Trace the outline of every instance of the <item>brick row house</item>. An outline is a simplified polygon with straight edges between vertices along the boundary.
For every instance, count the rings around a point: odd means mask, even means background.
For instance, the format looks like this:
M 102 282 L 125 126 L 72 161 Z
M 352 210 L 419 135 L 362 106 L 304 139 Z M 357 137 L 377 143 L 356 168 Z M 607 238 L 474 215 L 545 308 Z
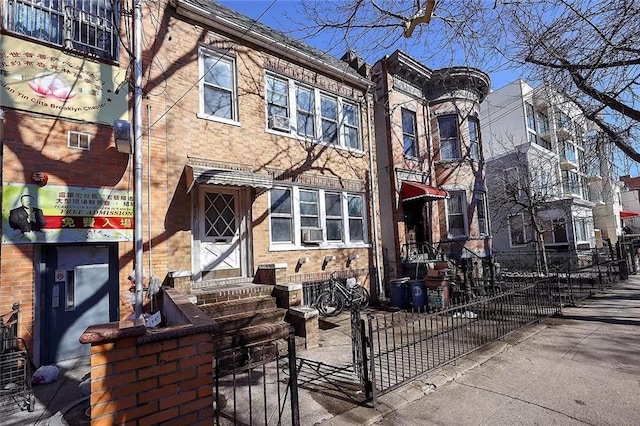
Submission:
M 399 50 L 380 60 L 372 67 L 371 74 L 376 86 L 375 122 L 380 196 L 381 223 L 390 224 L 381 230 L 384 257 L 385 275 L 391 278 L 406 276 L 421 279 L 436 260 L 449 259 L 451 266 L 470 273 L 475 264 L 481 270 L 483 261 L 491 257 L 491 238 L 489 233 L 480 130 L 479 109 L 490 88 L 489 76 L 475 68 L 455 67 L 432 70 Z
M 78 337 L 89 325 L 122 319 L 132 315 L 134 298 L 129 277 L 134 267 L 134 191 L 142 192 L 143 271 L 145 286 L 153 277 L 188 294 L 244 283 L 305 284 L 325 280 L 334 270 L 342 277 L 353 277 L 375 291 L 382 279 L 376 272 L 375 157 L 372 142 L 372 83 L 346 64 L 214 2 L 183 0 L 143 5 L 141 128 L 142 185 L 134 189 L 135 156 L 126 153 L 131 147 L 134 74 L 129 64 L 133 53 L 130 5 L 98 0 L 70 6 L 74 13 L 65 13 L 62 3 L 23 0 L 5 4 L 2 39 L 1 105 L 4 112 L 1 281 L 0 312 L 8 311 L 13 303 L 21 303 L 20 334 L 28 339 L 37 365 L 85 355 L 89 348 L 78 343 Z M 11 209 L 25 210 L 33 227 L 21 229 L 12 223 Z

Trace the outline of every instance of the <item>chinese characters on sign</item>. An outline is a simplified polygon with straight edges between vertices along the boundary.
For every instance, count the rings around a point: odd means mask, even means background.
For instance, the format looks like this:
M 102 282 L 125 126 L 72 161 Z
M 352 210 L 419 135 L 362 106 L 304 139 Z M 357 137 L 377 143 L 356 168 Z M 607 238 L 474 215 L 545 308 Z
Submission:
M 3 243 L 18 244 L 22 243 L 131 241 L 133 237 L 133 220 L 134 204 L 132 192 L 105 188 L 92 188 L 51 186 L 41 187 L 37 185 L 10 184 L 3 185 L 3 204 L 2 208 L 3 228 Z M 20 218 L 25 225 L 21 226 Z

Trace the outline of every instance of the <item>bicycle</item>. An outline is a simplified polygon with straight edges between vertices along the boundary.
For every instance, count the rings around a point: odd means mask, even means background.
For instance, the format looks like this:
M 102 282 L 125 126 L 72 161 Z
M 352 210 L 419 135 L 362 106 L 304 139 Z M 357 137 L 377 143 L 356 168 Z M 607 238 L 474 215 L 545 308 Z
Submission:
M 369 305 L 370 297 L 369 291 L 351 277 L 344 283 L 335 277 L 336 272 L 332 272 L 329 279 L 326 283 L 327 287 L 319 296 L 316 303 L 316 306 L 321 315 L 328 316 L 338 316 L 346 307 L 350 308 L 354 302 L 360 308 L 365 308 Z

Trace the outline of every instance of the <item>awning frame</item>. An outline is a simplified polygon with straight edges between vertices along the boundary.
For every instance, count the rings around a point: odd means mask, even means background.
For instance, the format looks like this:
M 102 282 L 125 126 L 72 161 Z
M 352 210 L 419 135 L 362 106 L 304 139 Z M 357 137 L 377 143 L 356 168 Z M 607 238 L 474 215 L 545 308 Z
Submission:
M 400 195 L 403 202 L 421 199 L 429 200 L 434 200 L 445 199 L 449 197 L 449 195 L 446 191 L 424 183 L 409 181 L 403 181 L 401 185 Z

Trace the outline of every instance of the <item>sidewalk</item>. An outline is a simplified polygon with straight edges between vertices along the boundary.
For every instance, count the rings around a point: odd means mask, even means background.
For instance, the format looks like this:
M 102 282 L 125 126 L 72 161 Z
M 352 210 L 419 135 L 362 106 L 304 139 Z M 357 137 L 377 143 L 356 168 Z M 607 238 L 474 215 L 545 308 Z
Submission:
M 441 369 L 380 398 L 382 402 L 375 410 L 358 407 L 323 423 L 328 425 L 367 424 L 378 422 L 382 425 L 489 425 L 542 425 L 551 424 L 574 425 L 638 425 L 637 413 L 640 396 L 640 365 L 638 361 L 640 346 L 640 277 L 632 276 L 612 290 L 584 301 L 581 307 L 564 308 L 562 317 L 549 318 L 540 325 L 525 328 L 521 332 L 471 355 L 454 365 Z

